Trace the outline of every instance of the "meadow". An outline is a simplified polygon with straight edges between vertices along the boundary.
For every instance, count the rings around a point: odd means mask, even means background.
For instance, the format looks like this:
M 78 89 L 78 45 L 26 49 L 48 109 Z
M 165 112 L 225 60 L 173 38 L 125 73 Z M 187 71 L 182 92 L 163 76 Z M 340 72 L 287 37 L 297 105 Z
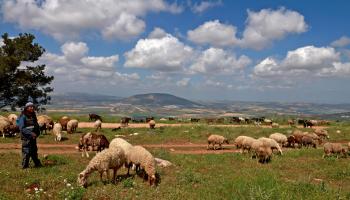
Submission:
M 283 156 L 274 155 L 271 162 L 267 164 L 261 164 L 246 154 L 233 153 L 192 155 L 188 154 L 178 154 L 166 148 L 149 148 L 150 152 L 156 157 L 168 160 L 175 165 L 165 168 L 157 167 L 158 183 L 156 187 L 151 187 L 133 172 L 131 177 L 125 177 L 126 170 L 121 168 L 118 172 L 118 180 L 116 184 L 109 182 L 100 182 L 98 173 L 93 173 L 89 180 L 88 188 L 79 187 L 76 182 L 77 176 L 85 167 L 90 159 L 86 157 L 82 158 L 80 152 L 65 154 L 49 154 L 45 160 L 40 153 L 41 160 L 47 164 L 41 168 L 20 169 L 21 155 L 17 152 L 0 152 L 0 199 L 156 199 L 287 199 L 350 199 L 350 158 L 339 158 L 331 157 L 322 159 L 323 151 L 320 145 L 318 149 L 285 149 Z M 267 136 L 274 132 L 286 133 L 293 128 L 227 127 L 217 127 L 200 123 L 174 127 L 163 127 L 152 130 L 147 128 L 123 128 L 117 131 L 102 128 L 102 132 L 110 141 L 116 134 L 123 135 L 131 144 L 205 144 L 209 133 L 224 135 L 231 141 L 239 135 L 246 135 L 256 137 Z M 330 141 L 350 141 L 350 125 L 346 123 L 334 123 L 327 127 L 330 137 Z M 64 134 L 65 140 L 59 143 L 66 144 L 77 144 L 81 133 L 93 130 L 88 128 L 78 128 L 79 133 Z M 39 136 L 38 143 L 43 144 L 57 144 L 51 134 Z M 0 146 L 5 143 L 20 143 L 19 138 L 1 138 Z M 39 189 L 30 191 L 25 191 L 34 185 Z M 206 152 L 206 147 L 195 147 L 201 149 Z M 137 132 L 139 135 L 129 135 Z M 232 149 L 231 145 L 225 149 Z M 306 131 L 311 129 L 301 129 Z

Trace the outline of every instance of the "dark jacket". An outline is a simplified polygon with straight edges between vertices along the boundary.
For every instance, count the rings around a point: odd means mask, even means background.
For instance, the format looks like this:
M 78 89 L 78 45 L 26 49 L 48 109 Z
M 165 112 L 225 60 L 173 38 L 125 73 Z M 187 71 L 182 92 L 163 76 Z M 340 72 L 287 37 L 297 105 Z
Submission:
M 32 114 L 34 115 L 29 116 L 23 113 L 22 113 L 19 118 L 18 120 L 18 124 L 17 124 L 20 130 L 21 135 L 21 139 L 32 139 L 31 133 L 34 132 L 38 138 L 39 134 L 40 136 L 40 130 L 35 113 Z

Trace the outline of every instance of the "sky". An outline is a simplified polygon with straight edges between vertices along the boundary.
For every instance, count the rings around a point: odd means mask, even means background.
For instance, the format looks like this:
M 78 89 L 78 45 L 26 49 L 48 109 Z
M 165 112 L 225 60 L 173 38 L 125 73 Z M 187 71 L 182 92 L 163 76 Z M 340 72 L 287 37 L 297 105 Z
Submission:
M 32 33 L 36 37 L 35 42 L 44 47 L 46 51 L 36 63 L 24 63 L 28 65 L 46 64 L 46 73 L 55 77 L 52 83 L 55 93 L 77 92 L 112 95 L 123 97 L 146 93 L 167 93 L 193 100 L 275 101 L 284 102 L 350 103 L 350 27 L 348 21 L 350 17 L 350 1 L 342 0 L 328 1 L 310 0 L 306 1 L 298 0 L 289 1 L 215 0 L 209 1 L 179 0 L 175 1 L 159 0 L 35 0 L 0 0 L 0 34 L 7 33 L 14 38 L 20 33 Z

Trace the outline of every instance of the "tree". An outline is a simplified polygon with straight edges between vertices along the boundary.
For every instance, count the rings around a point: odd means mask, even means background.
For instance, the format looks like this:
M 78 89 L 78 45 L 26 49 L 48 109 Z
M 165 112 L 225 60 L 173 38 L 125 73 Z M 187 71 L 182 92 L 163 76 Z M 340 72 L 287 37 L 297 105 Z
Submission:
M 22 34 L 15 38 L 9 38 L 8 33 L 2 34 L 3 44 L 0 48 L 0 108 L 7 106 L 11 106 L 11 109 L 15 110 L 15 107 L 20 106 L 18 107 L 24 106 L 28 99 L 32 100 L 34 104 L 40 105 L 47 104 L 51 99 L 48 93 L 52 92 L 53 88 L 48 86 L 54 78 L 53 76 L 46 76 L 44 71 L 45 69 L 45 65 L 28 66 L 39 59 L 39 58 L 46 50 L 37 43 L 32 44 L 35 38 L 34 35 L 26 33 Z

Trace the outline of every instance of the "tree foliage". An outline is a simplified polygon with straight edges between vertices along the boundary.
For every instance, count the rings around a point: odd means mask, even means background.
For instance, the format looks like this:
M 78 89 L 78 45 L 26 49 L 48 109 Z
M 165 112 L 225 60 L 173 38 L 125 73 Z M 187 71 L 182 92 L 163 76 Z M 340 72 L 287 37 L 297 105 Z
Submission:
M 23 34 L 19 34 L 19 36 L 14 38 L 9 38 L 8 34 L 6 33 L 2 35 L 3 44 L 0 48 L 0 108 L 7 106 L 9 106 L 13 109 L 18 106 L 24 106 L 28 99 L 32 99 L 33 103 L 39 105 L 47 104 L 50 100 L 48 93 L 52 92 L 53 88 L 48 86 L 55 77 L 45 75 L 45 65 L 29 66 L 39 59 L 41 55 L 45 52 L 45 49 L 38 44 L 33 42 L 35 36 L 27 33 Z

